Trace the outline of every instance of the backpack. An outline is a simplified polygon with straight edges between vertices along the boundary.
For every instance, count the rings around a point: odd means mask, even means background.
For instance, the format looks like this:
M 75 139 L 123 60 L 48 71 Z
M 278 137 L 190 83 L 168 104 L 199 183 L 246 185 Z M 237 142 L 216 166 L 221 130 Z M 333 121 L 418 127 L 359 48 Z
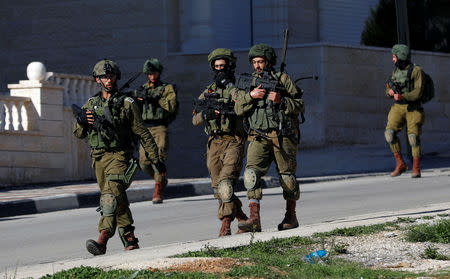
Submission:
M 435 93 L 434 87 L 434 83 L 430 75 L 426 73 L 422 70 L 423 78 L 424 78 L 422 96 L 421 94 L 420 100 L 422 104 L 426 103 L 432 99 L 434 97 Z M 411 80 L 411 75 L 414 67 L 410 67 L 408 70 L 407 75 L 408 80 Z
M 177 86 L 175 84 L 171 84 L 175 92 L 176 96 L 176 101 L 175 108 L 174 112 L 169 115 L 167 119 L 168 123 L 169 124 L 175 120 L 178 114 L 179 110 L 179 104 L 178 97 Z

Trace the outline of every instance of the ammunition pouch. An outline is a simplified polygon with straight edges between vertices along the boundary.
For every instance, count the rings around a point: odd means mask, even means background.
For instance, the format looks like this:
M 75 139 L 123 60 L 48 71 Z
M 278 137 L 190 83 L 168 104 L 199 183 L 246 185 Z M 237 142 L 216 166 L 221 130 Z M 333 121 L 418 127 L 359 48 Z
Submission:
M 128 162 L 130 163 L 127 169 L 123 175 L 121 174 L 111 174 L 107 176 L 107 180 L 112 181 L 116 181 L 120 182 L 125 186 L 125 190 L 128 189 L 132 182 L 135 176 L 139 169 L 138 159 L 133 158 Z

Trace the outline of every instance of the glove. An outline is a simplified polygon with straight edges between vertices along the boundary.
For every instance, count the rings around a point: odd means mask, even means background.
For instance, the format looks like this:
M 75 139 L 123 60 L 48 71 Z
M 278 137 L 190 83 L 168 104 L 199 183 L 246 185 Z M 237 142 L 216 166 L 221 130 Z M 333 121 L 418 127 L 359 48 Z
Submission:
M 207 121 L 215 119 L 215 111 L 213 109 L 209 109 L 209 110 L 202 111 L 202 118 Z
M 165 174 L 167 170 L 166 169 L 166 165 L 160 160 L 158 160 L 154 165 L 153 163 L 153 167 L 155 171 L 162 175 L 163 174 Z

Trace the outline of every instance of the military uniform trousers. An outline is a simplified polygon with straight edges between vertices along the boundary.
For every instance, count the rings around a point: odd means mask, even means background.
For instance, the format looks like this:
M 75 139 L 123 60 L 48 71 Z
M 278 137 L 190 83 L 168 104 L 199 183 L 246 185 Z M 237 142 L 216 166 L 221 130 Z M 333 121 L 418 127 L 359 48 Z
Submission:
M 407 134 L 413 134 L 420 138 L 422 131 L 422 125 L 424 124 L 425 118 L 424 112 L 422 107 L 412 110 L 408 111 L 408 104 L 393 104 L 388 115 L 388 119 L 387 123 L 386 130 L 393 130 L 396 134 L 402 130 L 406 121 L 407 130 Z M 401 153 L 400 142 L 397 137 L 394 142 L 390 143 L 390 147 L 393 153 Z M 412 157 L 420 157 L 421 152 L 420 139 L 415 147 L 412 147 Z
M 207 145 L 207 165 L 212 181 L 212 187 L 214 191 L 214 195 L 220 202 L 218 213 L 218 218 L 221 219 L 226 216 L 230 216 L 233 220 L 237 211 L 237 210 L 241 208 L 242 204 L 238 197 L 233 193 L 231 200 L 231 202 L 222 202 L 218 193 L 218 185 L 223 180 L 231 180 L 234 186 L 235 185 L 239 177 L 243 164 L 244 149 L 245 143 L 245 139 L 228 135 L 218 136 L 210 136 Z
M 269 134 L 268 133 L 269 139 L 259 136 L 249 136 L 250 141 L 247 152 L 247 160 L 246 169 L 253 169 L 259 172 L 259 177 L 266 175 L 270 166 L 273 161 L 275 162 L 277 171 L 279 175 L 295 175 L 297 167 L 296 157 L 298 150 L 298 140 L 295 135 L 289 136 L 283 136 L 277 137 L 275 132 L 273 132 Z M 260 187 L 257 191 L 248 191 L 246 196 L 250 199 L 262 199 L 262 191 Z M 285 200 L 290 199 L 298 200 L 299 196 L 294 197 L 290 195 L 285 191 L 283 191 L 283 196 Z
M 127 185 L 120 181 L 116 180 L 110 180 L 109 175 L 124 175 L 129 163 L 131 157 L 131 153 L 121 151 L 116 152 L 105 152 L 103 156 L 94 159 L 94 166 L 98 184 L 102 195 L 107 194 L 112 194 L 115 198 L 117 203 L 115 213 L 111 216 L 102 216 L 99 222 L 98 227 L 99 232 L 102 230 L 108 230 L 112 236 L 115 232 L 116 226 L 120 228 L 130 228 L 134 221 L 131 212 L 129 208 L 129 204 L 126 192 Z
M 158 153 L 160 158 L 164 163 L 167 159 L 167 154 L 169 147 L 169 143 L 168 130 L 167 126 L 161 125 L 160 126 L 148 127 L 147 128 L 154 138 L 156 144 L 158 148 Z M 159 182 L 163 184 L 164 188 L 167 184 L 167 180 L 166 176 L 162 176 L 154 171 L 152 167 L 152 162 L 146 155 L 144 150 L 142 146 L 140 146 L 139 156 L 140 164 L 141 169 L 149 175 L 154 178 L 155 182 Z

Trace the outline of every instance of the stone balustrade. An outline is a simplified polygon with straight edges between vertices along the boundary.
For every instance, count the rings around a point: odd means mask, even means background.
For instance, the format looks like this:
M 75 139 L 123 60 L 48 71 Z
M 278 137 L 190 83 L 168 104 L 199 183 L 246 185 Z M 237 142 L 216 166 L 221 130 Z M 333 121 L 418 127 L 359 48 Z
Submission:
M 97 85 L 92 77 L 88 76 L 71 74 L 66 74 L 49 72 L 47 75 L 47 81 L 55 83 L 56 85 L 60 85 L 64 87 L 63 96 L 63 106 L 69 106 L 73 104 L 81 105 L 85 103 L 88 98 L 97 93 L 98 89 Z
M 26 97 L 20 97 L 0 96 L 0 132 L 7 131 L 27 131 L 32 130 L 36 127 L 32 127 L 31 123 L 33 123 L 37 120 L 33 119 L 29 119 L 30 114 L 29 111 L 33 105 L 30 98 Z

